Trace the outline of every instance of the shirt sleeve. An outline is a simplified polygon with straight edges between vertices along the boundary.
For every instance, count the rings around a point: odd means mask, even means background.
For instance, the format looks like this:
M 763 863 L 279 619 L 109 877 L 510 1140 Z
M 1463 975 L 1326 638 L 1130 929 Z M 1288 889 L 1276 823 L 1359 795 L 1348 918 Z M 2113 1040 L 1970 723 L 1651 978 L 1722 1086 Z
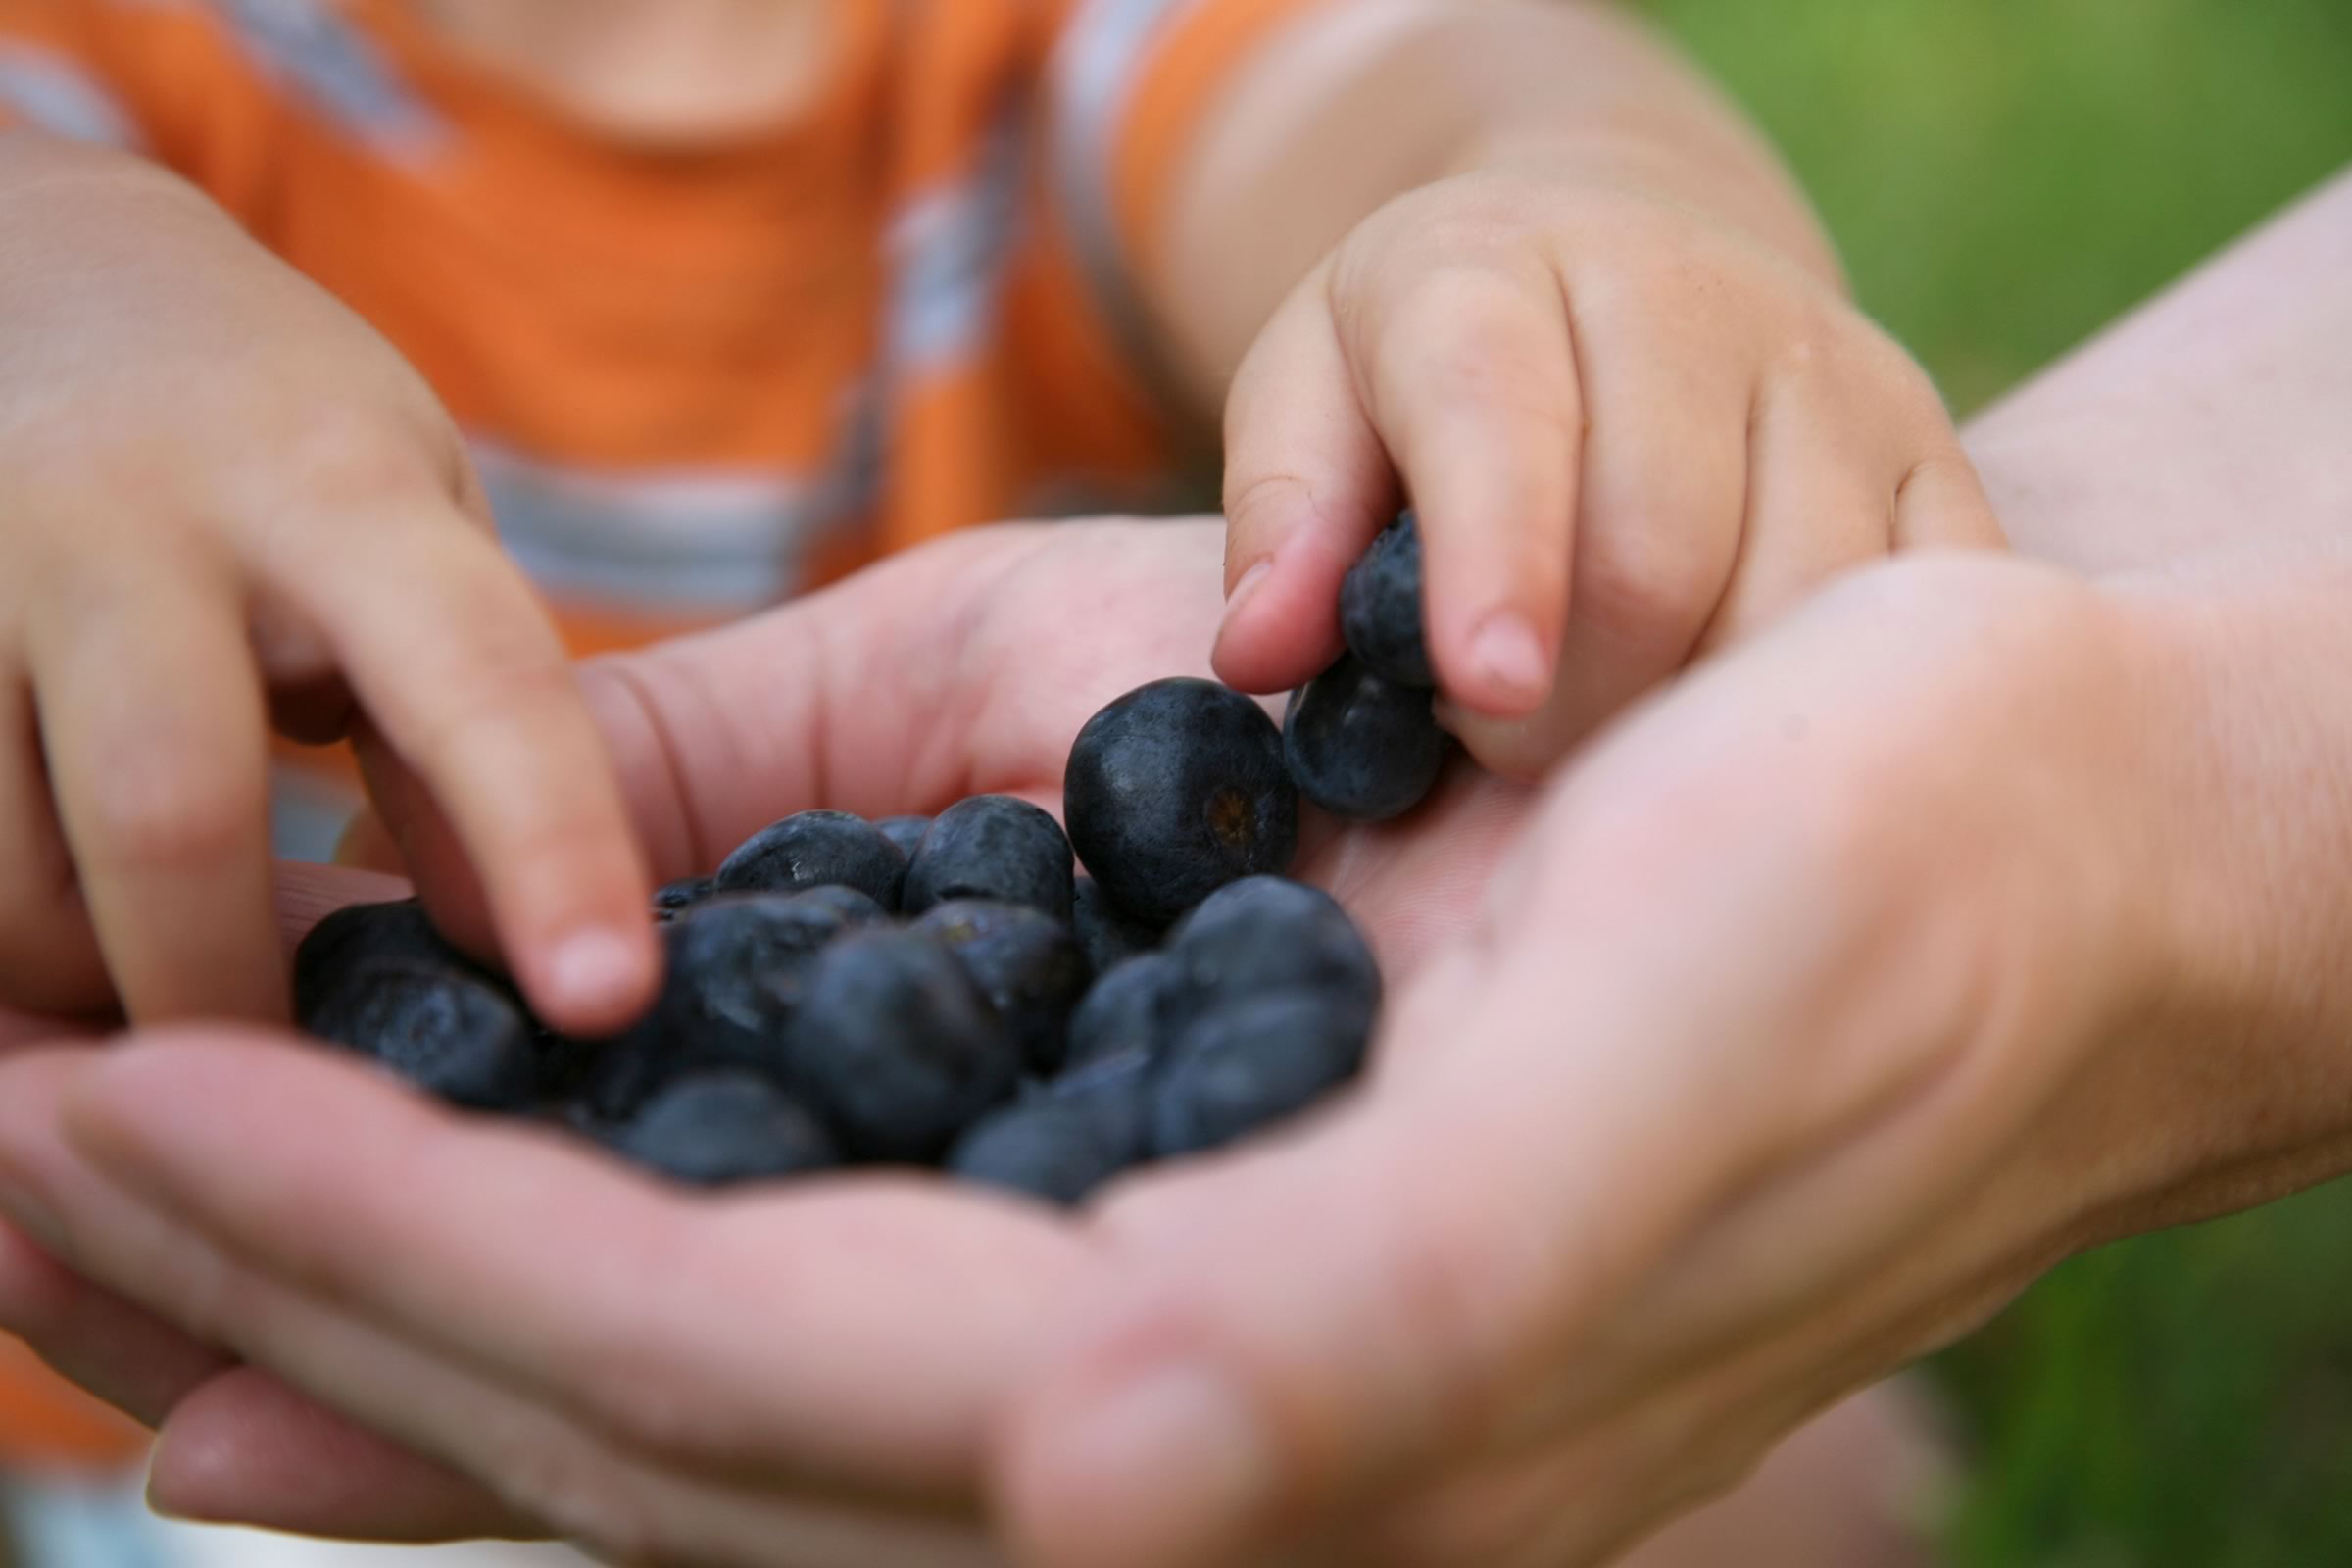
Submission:
M 1174 391 L 1136 282 L 1140 259 L 1153 254 L 1171 180 L 1199 129 L 1236 74 L 1282 31 L 1310 12 L 1345 0 L 1049 0 L 1052 21 L 1045 74 L 1048 195 L 1098 305 L 1138 371 L 1166 396 Z
M 284 106 L 269 62 L 221 7 L 185 0 L 0 0 L 0 130 L 25 130 L 137 152 L 181 173 L 233 212 L 241 212 L 258 194 L 273 142 L 285 129 Z

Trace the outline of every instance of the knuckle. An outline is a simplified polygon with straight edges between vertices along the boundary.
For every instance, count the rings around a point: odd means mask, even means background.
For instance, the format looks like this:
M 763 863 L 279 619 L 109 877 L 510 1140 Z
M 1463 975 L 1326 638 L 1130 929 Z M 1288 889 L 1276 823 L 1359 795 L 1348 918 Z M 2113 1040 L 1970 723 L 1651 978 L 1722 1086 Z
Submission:
M 1688 627 L 1694 636 L 1722 597 L 1737 551 L 1736 527 L 1699 518 L 1665 519 L 1611 525 L 1604 519 L 1594 528 L 1578 571 L 1575 612 L 1610 628 Z
M 92 770 L 83 805 L 92 839 L 83 859 L 102 865 L 172 870 L 214 864 L 251 842 L 265 820 L 265 793 L 256 769 L 224 758 L 202 760 L 135 754 L 101 759 Z

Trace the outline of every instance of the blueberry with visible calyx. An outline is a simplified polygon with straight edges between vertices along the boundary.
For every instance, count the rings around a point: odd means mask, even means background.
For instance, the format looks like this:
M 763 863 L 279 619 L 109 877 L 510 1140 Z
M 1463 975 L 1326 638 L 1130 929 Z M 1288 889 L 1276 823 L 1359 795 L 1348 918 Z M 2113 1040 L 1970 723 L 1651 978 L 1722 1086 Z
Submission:
M 1081 949 L 1094 974 L 1102 975 L 1125 959 L 1155 949 L 1160 933 L 1152 926 L 1131 919 L 1114 906 L 1092 876 L 1079 876 L 1074 887 L 1071 922 Z
M 754 1074 L 736 1072 L 701 1074 L 673 1081 L 653 1098 L 634 1118 L 611 1137 L 610 1147 L 637 1165 L 690 1185 L 713 1186 L 781 1178 L 831 1168 L 840 1162 L 838 1151 L 819 1120 L 774 1086 Z
M 896 1161 L 931 1159 L 977 1116 L 1014 1092 L 1022 1073 L 1020 1045 L 955 955 L 929 934 L 910 929 L 851 931 L 820 953 L 811 966 L 786 1040 L 786 1084 L 821 1113 L 854 1158 Z
M 1421 542 L 1414 511 L 1406 509 L 1383 530 L 1344 578 L 1339 600 L 1342 631 L 1350 653 L 1384 679 L 1410 687 L 1429 688 L 1437 685 L 1426 648 Z
M 1069 1021 L 1065 1066 L 1072 1071 L 1135 1052 L 1155 1053 L 1167 1043 L 1187 990 L 1186 975 L 1177 958 L 1164 952 L 1138 956 L 1102 975 L 1088 991 Z
M 399 955 L 354 965 L 298 1016 L 303 1029 L 361 1054 L 416 1087 L 458 1105 L 485 1111 L 522 1112 L 536 1103 L 538 1083 L 535 1031 L 523 1012 L 499 987 L 474 975 L 428 960 Z
M 932 821 L 932 817 L 921 815 L 900 815 L 875 820 L 874 827 L 911 861 L 916 849 Z
M 962 800 L 935 816 L 909 863 L 903 901 L 904 912 L 913 915 L 950 899 L 978 899 L 1030 906 L 1064 923 L 1070 918 L 1074 858 L 1067 836 L 1048 811 L 1011 796 L 988 795 Z
M 1432 692 L 1383 680 L 1357 660 L 1347 657 L 1291 695 L 1284 727 L 1285 757 L 1291 775 L 1302 795 L 1333 813 L 1355 820 L 1380 821 L 1398 816 L 1420 803 L 1435 786 L 1448 754 L 1451 738 L 1435 722 Z
M 313 926 L 298 946 L 293 959 L 292 988 L 295 1016 L 304 1017 L 354 969 L 392 958 L 454 969 L 487 980 L 490 976 L 476 961 L 441 937 L 417 899 L 400 901 L 348 905 L 329 913 Z
M 1378 960 L 1350 916 L 1328 893 L 1310 885 L 1279 877 L 1257 877 L 1231 884 L 1205 900 L 1171 930 L 1165 952 L 1183 973 L 1183 999 L 1177 1010 L 1187 1019 L 1223 1003 L 1263 994 L 1308 988 L 1326 993 L 1368 1013 L 1377 1009 L 1383 990 Z
M 1164 925 L 1223 884 L 1242 876 L 1286 870 L 1297 846 L 1298 794 L 1284 764 L 1281 732 L 1253 700 L 1207 680 L 1174 678 L 1150 683 L 1117 699 L 1089 719 L 1073 744 L 1065 773 L 1065 818 L 1079 857 L 1117 907 L 1139 922 Z
M 1146 1159 L 1151 1112 L 1149 1061 L 1141 1053 L 1103 1062 L 985 1116 L 959 1139 L 946 1161 L 948 1170 L 963 1180 L 1028 1195 L 1056 1204 L 1075 1205 L 1114 1176 Z
M 710 877 L 691 877 L 668 883 L 656 892 L 653 903 L 653 913 L 657 923 L 666 923 L 710 897 L 714 891 L 714 880 Z
M 716 892 L 791 893 L 827 885 L 846 886 L 863 893 L 889 910 L 898 908 L 907 859 L 871 824 L 854 814 L 829 810 L 808 810 L 784 818 L 749 838 L 722 861 L 714 879 Z
M 975 900 L 956 900 L 932 906 L 914 924 L 915 930 L 928 933 L 956 954 L 984 995 L 1018 1037 L 1029 1072 L 1048 1076 L 1060 1069 L 1070 1013 L 1087 988 L 1089 971 L 1068 927 L 1029 906 Z
M 1372 1014 L 1348 999 L 1310 989 L 1263 994 L 1227 1004 L 1198 1017 L 1172 1043 L 1152 1082 L 1152 1145 L 1156 1156 L 1171 1157 L 1217 1148 L 1300 1112 L 1355 1076 L 1363 1063 L 1372 1031 Z

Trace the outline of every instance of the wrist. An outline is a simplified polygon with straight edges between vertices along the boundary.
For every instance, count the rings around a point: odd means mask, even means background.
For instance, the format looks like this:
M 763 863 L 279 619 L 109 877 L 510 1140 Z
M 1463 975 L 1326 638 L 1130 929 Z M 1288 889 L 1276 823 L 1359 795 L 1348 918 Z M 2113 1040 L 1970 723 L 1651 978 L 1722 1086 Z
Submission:
M 2352 1022 L 2352 696 L 2339 677 L 2352 653 L 2340 607 L 2352 590 L 2352 571 L 2296 566 L 2120 584 L 2104 594 L 2139 653 L 2125 702 L 2137 717 L 2139 766 L 2112 782 L 2117 852 L 2133 859 L 2132 952 L 2122 969 L 2091 1092 L 2103 1095 L 2106 1157 L 2082 1209 L 2088 1242 L 2233 1211 L 2352 1170 L 2352 1061 L 2341 1049 Z

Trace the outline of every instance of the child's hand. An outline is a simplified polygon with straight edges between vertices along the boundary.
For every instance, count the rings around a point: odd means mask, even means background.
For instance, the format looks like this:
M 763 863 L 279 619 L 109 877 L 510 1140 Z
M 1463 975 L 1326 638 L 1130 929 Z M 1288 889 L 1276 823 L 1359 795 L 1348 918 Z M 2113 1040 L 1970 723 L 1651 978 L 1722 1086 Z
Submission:
M 1541 770 L 1580 734 L 1699 654 L 1753 626 L 1834 572 L 1903 546 L 1998 543 L 2000 535 L 1935 388 L 1917 365 L 1826 284 L 1796 263 L 1682 204 L 1634 190 L 1520 175 L 1484 174 L 1445 180 L 1398 199 L 1364 222 L 1289 297 L 1242 366 L 1227 405 L 1228 610 L 1216 655 L 1218 673 L 1246 690 L 1277 690 L 1310 677 L 1336 655 L 1339 578 L 1396 508 L 1396 479 L 1418 510 L 1425 538 L 1429 649 L 1455 727 L 1487 765 L 1521 775 Z
M 191 190 L 144 167 L 62 153 L 48 178 L 0 177 L 0 1002 L 49 1011 L 94 1009 L 116 995 L 133 1017 L 283 1013 L 285 966 L 270 905 L 269 727 L 326 741 L 367 720 L 373 782 L 416 777 L 396 794 L 446 814 L 464 844 L 503 949 L 543 1012 L 576 1030 L 615 1024 L 652 987 L 658 961 L 644 911 L 647 883 L 602 746 L 546 614 L 493 541 L 457 434 L 422 381 L 356 317 L 264 253 Z M 439 907 L 487 942 L 470 890 L 443 887 Z

